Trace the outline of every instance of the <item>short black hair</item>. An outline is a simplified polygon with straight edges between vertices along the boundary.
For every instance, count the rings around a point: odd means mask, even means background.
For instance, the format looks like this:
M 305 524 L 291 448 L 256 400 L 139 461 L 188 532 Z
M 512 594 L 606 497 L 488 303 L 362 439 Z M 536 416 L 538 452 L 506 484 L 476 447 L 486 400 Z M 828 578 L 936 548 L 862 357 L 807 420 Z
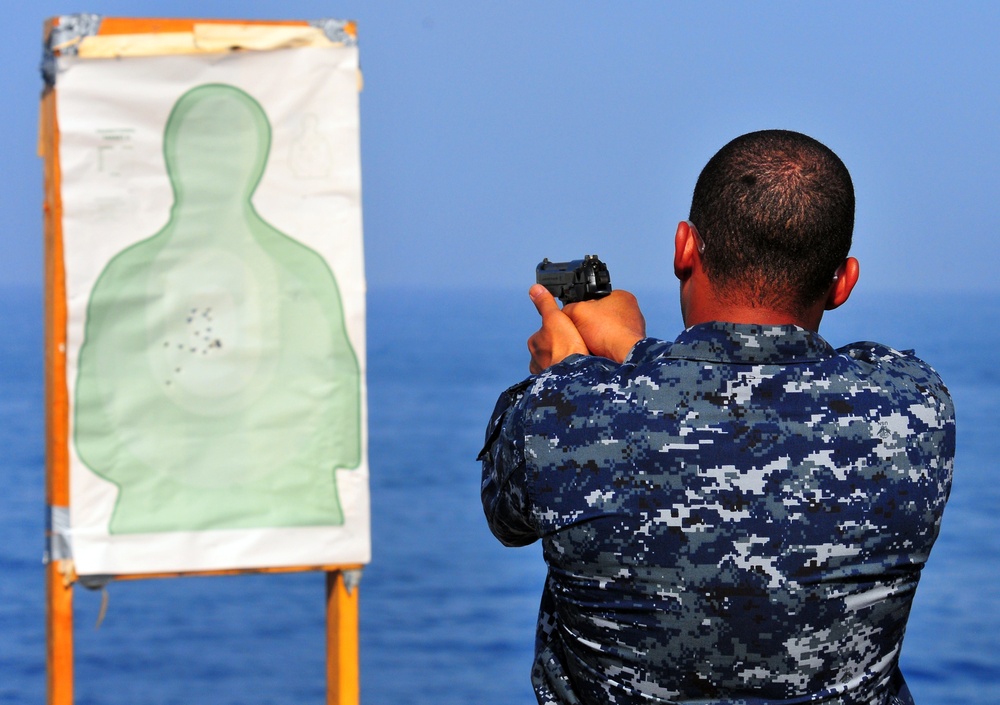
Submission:
M 855 205 L 854 190 L 849 171 L 833 151 L 814 139 L 800 133 L 782 130 L 766 130 L 746 134 L 727 143 L 704 167 L 694 189 L 690 217 L 706 245 L 702 257 L 706 275 L 722 296 L 748 304 L 798 312 L 824 295 L 828 290 L 837 268 L 847 256 L 851 246 Z

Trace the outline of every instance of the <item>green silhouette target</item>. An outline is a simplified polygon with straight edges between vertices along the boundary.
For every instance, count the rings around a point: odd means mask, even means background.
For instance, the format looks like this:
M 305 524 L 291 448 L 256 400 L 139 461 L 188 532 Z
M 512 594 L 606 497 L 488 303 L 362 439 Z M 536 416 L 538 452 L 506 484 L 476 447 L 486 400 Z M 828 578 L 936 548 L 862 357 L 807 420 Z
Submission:
M 228 85 L 206 84 L 188 91 L 175 103 L 164 131 L 164 157 L 175 197 L 169 221 L 161 230 L 116 254 L 103 269 L 90 296 L 76 382 L 73 437 L 77 453 L 89 470 L 117 485 L 118 493 L 108 530 L 113 534 L 219 529 L 339 525 L 344 522 L 336 485 L 336 470 L 358 468 L 361 458 L 361 381 L 358 361 L 347 335 L 342 304 L 333 271 L 319 254 L 276 229 L 257 214 L 251 201 L 268 159 L 272 129 L 261 106 L 243 91 Z

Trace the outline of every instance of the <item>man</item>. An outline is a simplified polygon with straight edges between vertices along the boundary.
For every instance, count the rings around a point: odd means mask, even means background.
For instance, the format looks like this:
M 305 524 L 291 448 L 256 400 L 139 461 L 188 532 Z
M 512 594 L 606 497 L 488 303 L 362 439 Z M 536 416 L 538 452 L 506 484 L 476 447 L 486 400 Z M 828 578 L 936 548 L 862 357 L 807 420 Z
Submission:
M 543 325 L 529 340 L 531 377 L 503 393 L 491 420 L 483 453 L 483 504 L 492 531 L 506 545 L 524 545 L 541 538 L 548 571 L 539 617 L 532 681 L 540 703 L 859 704 L 899 705 L 913 702 L 896 664 L 919 574 L 936 537 L 950 487 L 954 450 L 954 409 L 938 374 L 913 355 L 870 342 L 834 350 L 817 332 L 823 313 L 846 302 L 858 278 L 858 262 L 848 256 L 854 217 L 854 185 L 835 153 L 806 135 L 766 130 L 734 139 L 709 161 L 696 184 L 690 215 L 676 230 L 674 263 L 685 329 L 673 344 L 645 337 L 645 322 L 633 296 L 619 291 L 603 299 L 559 307 L 543 286 L 529 291 Z

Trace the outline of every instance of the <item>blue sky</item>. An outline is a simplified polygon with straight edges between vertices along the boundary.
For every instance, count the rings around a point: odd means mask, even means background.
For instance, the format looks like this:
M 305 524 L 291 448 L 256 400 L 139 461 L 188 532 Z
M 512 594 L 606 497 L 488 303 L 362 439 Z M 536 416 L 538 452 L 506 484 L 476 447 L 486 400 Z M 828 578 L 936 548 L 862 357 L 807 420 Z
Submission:
M 999 46 L 1000 4 L 904 2 L 869 3 L 588 1 L 496 2 L 370 0 L 318 3 L 299 0 L 131 2 L 95 0 L 82 7 L 51 2 L 15 3 L 6 12 L 9 39 L 0 49 L 6 70 L 0 205 L 5 244 L 0 283 L 41 285 L 41 165 L 35 154 L 42 21 L 48 16 L 83 11 L 106 15 L 305 19 L 327 16 L 357 19 L 365 84 L 362 100 L 362 151 L 368 288 L 402 285 L 467 287 L 476 284 L 527 288 L 540 258 L 569 259 L 596 252 L 609 264 L 616 286 L 627 288 L 673 287 L 670 262 L 673 228 L 686 214 L 695 178 L 706 160 L 729 139 L 749 130 L 777 127 L 803 131 L 825 142 L 843 158 L 854 176 L 858 205 L 854 254 L 862 261 L 861 291 L 997 291 L 995 234 L 1000 231 Z

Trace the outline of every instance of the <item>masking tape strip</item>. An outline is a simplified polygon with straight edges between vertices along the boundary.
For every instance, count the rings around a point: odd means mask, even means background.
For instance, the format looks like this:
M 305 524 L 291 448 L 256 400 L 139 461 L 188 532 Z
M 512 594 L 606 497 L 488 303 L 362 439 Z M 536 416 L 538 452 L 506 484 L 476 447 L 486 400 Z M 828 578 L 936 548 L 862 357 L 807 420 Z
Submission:
M 232 51 L 264 51 L 280 49 L 311 47 L 324 48 L 347 44 L 347 40 L 353 42 L 353 38 L 343 30 L 347 23 L 340 23 L 340 31 L 344 39 L 333 42 L 322 27 L 301 25 L 279 25 L 203 23 L 194 25 L 193 32 L 176 32 L 133 34 L 120 34 L 89 36 L 80 41 L 76 52 L 79 57 L 88 59 L 204 53 L 224 53 Z
M 116 34 L 100 36 L 91 36 L 83 38 L 78 46 L 76 54 L 79 58 L 88 59 L 152 56 L 168 54 L 182 54 L 201 53 L 195 42 L 195 34 L 188 32 L 164 32 L 162 33 L 130 34 Z
M 200 51 L 211 51 L 222 52 L 236 49 L 245 50 L 268 50 L 305 47 L 328 47 L 335 46 L 319 27 L 294 25 L 219 24 L 196 24 L 194 28 L 194 42 Z
M 350 569 L 341 571 L 344 584 L 346 590 L 349 595 L 353 594 L 353 592 L 359 585 L 362 577 L 363 571 L 360 567 L 356 569 Z
M 47 518 L 46 537 L 46 546 L 44 562 L 58 561 L 72 559 L 72 550 L 69 532 L 70 528 L 70 516 L 69 507 L 50 505 Z
M 95 14 L 80 14 L 60 16 L 57 24 L 52 30 L 48 39 L 48 48 L 52 51 L 64 56 L 75 55 L 79 44 L 84 38 L 98 34 L 101 22 L 101 15 Z
M 46 86 L 50 87 L 54 86 L 57 72 L 56 59 L 57 54 L 61 56 L 69 56 L 76 55 L 80 43 L 87 37 L 98 34 L 101 22 L 101 14 L 82 14 L 65 15 L 58 17 L 58 24 L 53 26 L 45 42 L 41 67 L 42 76 Z
M 357 41 L 353 22 L 349 21 L 338 20 L 329 18 L 308 21 L 310 25 L 321 30 L 329 41 L 335 44 L 346 46 L 357 46 Z

